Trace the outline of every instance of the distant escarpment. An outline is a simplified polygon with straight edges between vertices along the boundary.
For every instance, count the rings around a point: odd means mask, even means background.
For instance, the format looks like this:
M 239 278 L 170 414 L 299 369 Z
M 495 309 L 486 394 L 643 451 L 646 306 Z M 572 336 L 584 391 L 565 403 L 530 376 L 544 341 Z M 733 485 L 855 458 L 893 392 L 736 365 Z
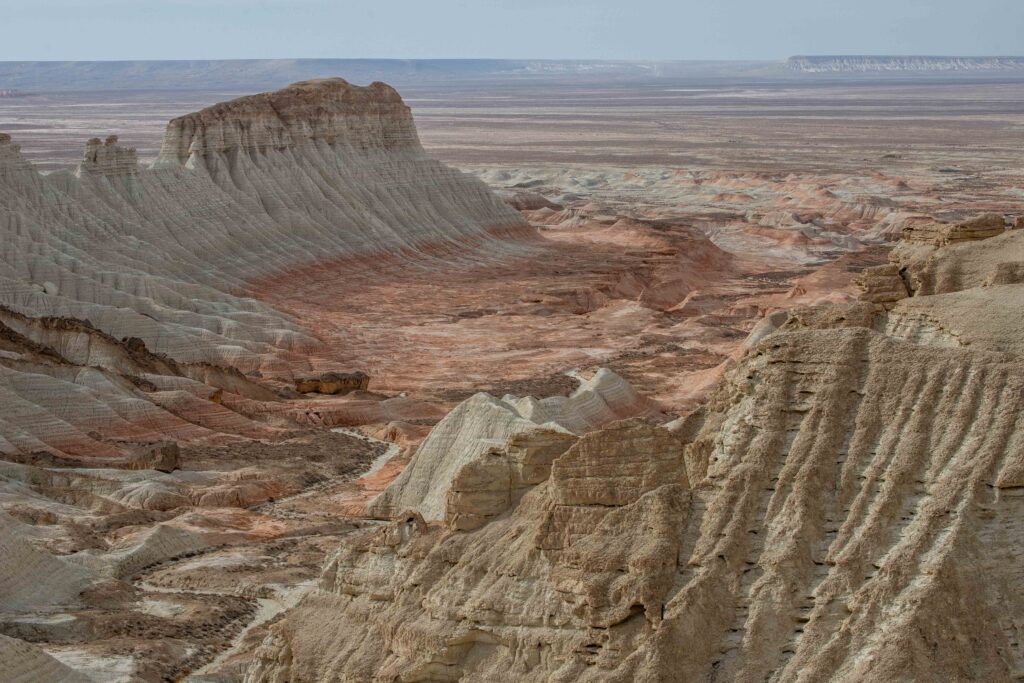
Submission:
M 380 82 L 364 87 L 356 87 L 339 78 L 299 82 L 279 91 L 243 97 L 173 119 L 168 125 L 158 164 L 185 163 L 194 158 L 206 158 L 234 151 L 264 153 L 275 150 L 281 151 L 305 144 L 343 145 L 360 150 L 420 150 L 411 112 L 394 89 Z
M 987 71 L 1024 73 L 1024 57 L 964 57 L 942 56 L 881 56 L 859 55 L 836 55 L 832 56 L 793 56 L 786 63 L 791 70 L 808 73 L 865 73 L 904 72 L 983 72 Z

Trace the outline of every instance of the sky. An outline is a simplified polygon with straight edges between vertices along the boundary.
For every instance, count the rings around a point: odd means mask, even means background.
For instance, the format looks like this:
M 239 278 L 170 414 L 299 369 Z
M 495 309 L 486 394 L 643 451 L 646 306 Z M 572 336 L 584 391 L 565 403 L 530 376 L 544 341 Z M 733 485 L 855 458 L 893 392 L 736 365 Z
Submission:
M 363 0 L 359 2 L 320 0 L 0 0 L 0 60 L 192 59 L 326 57 L 353 58 L 743 59 L 780 59 L 796 54 L 1024 55 L 1024 0 Z

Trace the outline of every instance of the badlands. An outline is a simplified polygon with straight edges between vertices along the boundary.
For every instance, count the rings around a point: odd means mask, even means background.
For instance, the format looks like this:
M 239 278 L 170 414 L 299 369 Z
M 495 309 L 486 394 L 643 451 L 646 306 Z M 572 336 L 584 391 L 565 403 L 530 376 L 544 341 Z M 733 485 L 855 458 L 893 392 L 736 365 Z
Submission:
M 593 75 L 568 65 L 541 75 L 464 74 L 441 80 L 397 74 L 403 95 L 379 81 L 363 87 L 321 73 L 260 95 L 217 89 L 76 91 L 1 81 L 19 94 L 0 100 L 0 667 L 10 681 L 362 682 L 367 681 L 1009 681 L 1024 678 L 1021 494 L 1024 489 L 1023 363 L 1024 215 L 1019 131 L 1024 122 L 1020 76 L 872 78 L 780 72 Z

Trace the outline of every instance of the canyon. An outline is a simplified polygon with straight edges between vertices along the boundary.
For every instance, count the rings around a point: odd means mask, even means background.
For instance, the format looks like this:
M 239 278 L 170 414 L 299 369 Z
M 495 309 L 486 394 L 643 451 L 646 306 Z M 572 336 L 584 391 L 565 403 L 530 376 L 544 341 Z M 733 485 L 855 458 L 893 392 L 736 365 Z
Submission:
M 548 64 L 453 65 L 455 76 L 394 87 L 317 77 L 257 95 L 213 90 L 30 93 L 0 101 L 0 660 L 14 681 L 467 681 L 1014 680 L 1022 674 L 1019 555 L 1021 288 L 1024 284 L 1018 81 L 769 82 L 741 73 L 639 77 L 631 64 L 581 82 Z M 309 65 L 261 64 L 258 78 Z M 242 64 L 207 64 L 229 83 Z

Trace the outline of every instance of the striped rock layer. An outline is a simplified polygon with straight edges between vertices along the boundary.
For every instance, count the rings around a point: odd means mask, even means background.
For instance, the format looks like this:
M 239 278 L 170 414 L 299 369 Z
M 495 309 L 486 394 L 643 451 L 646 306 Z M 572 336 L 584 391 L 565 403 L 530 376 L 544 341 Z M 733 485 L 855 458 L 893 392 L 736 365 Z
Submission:
M 909 265 L 911 279 L 937 264 L 952 274 L 963 263 L 965 278 L 946 278 L 950 291 L 940 296 L 912 296 L 891 309 L 870 303 L 818 306 L 797 312 L 752 347 L 704 409 L 663 427 L 632 419 L 587 434 L 548 457 L 505 511 L 459 523 L 470 504 L 484 499 L 461 494 L 496 474 L 482 466 L 456 478 L 447 501 L 460 514 L 436 524 L 415 508 L 345 541 L 312 593 L 265 639 L 247 679 L 251 683 L 294 681 L 679 681 L 769 681 L 1018 680 L 1023 673 L 1024 577 L 1019 570 L 1024 547 L 1024 369 L 1018 338 L 1023 284 L 972 286 L 971 277 L 1017 252 L 1024 234 L 1013 232 L 983 242 L 943 244 L 927 264 Z
M 276 92 L 240 98 L 170 121 L 159 158 L 150 168 L 140 168 L 133 150 L 119 146 L 116 137 L 90 139 L 78 168 L 42 176 L 23 157 L 9 135 L 0 135 L 0 423 L 0 453 L 119 457 L 132 449 L 123 444 L 205 439 L 222 432 L 247 438 L 268 436 L 268 429 L 249 418 L 272 409 L 251 403 L 276 399 L 240 374 L 257 372 L 289 381 L 298 373 L 349 369 L 331 366 L 331 350 L 291 315 L 253 297 L 259 283 L 317 264 L 327 264 L 342 276 L 388 268 L 423 270 L 529 252 L 535 235 L 518 213 L 502 204 L 481 182 L 429 158 L 420 145 L 410 111 L 393 89 L 380 83 L 358 88 L 338 78 L 298 83 Z M 161 359 L 142 362 L 125 345 Z

